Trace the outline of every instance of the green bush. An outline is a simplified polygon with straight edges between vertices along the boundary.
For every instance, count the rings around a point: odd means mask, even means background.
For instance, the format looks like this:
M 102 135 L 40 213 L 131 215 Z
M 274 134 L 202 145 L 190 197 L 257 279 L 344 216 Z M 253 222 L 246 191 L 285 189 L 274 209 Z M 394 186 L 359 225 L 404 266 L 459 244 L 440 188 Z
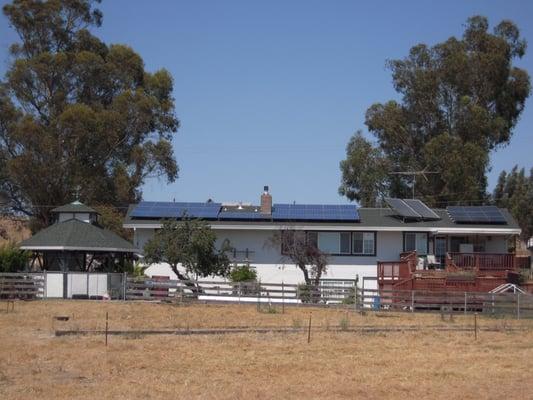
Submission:
M 259 293 L 260 289 L 260 285 L 257 280 L 257 274 L 255 270 L 251 266 L 247 265 L 241 265 L 235 267 L 231 269 L 229 276 L 230 281 L 234 283 L 240 283 L 234 286 L 234 295 L 254 295 Z
M 30 257 L 29 252 L 21 250 L 12 243 L 9 243 L 0 247 L 0 272 L 17 272 L 26 270 Z
M 299 283 L 297 289 L 298 289 L 297 294 L 298 299 L 302 301 L 304 303 L 309 303 L 311 300 L 311 292 L 310 288 L 307 284 L 303 283 Z
M 353 304 L 355 304 L 356 300 L 356 291 L 355 287 L 350 287 L 352 288 L 349 288 L 347 293 L 343 300 L 342 299 L 342 304 L 348 305 Z
M 241 265 L 235 267 L 231 269 L 229 277 L 232 282 L 252 282 L 257 281 L 257 272 L 251 266 L 247 265 Z

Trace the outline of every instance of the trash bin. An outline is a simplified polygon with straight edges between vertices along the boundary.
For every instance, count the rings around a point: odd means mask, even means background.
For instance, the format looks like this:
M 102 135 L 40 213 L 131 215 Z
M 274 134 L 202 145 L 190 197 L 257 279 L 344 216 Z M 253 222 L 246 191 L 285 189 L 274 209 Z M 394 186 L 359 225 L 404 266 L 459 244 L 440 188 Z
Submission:
M 380 296 L 374 296 L 373 301 L 373 309 L 375 310 L 379 310 L 380 308 Z

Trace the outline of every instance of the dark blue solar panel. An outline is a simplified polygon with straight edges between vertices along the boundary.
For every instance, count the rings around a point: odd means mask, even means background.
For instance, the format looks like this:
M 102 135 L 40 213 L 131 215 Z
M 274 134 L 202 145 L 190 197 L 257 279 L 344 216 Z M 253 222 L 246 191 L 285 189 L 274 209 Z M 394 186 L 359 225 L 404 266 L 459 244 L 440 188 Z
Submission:
M 294 204 L 275 204 L 273 208 L 272 215 L 272 220 L 296 220 L 319 221 L 325 221 L 329 220 L 334 221 L 359 221 L 359 216 L 356 205 L 316 205 Z
M 494 206 L 450 206 L 446 208 L 451 218 L 455 223 L 490 224 L 506 224 L 507 222 L 500 209 Z
M 218 215 L 221 205 L 220 203 L 198 203 L 176 202 L 140 202 L 133 210 L 130 217 L 139 218 L 179 218 L 186 214 L 192 218 L 216 219 Z

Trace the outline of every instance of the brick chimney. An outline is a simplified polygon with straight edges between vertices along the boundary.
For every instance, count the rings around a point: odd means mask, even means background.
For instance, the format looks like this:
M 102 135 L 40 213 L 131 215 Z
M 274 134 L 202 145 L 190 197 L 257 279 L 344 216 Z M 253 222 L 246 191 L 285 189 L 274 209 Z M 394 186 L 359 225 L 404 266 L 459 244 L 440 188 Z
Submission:
M 272 197 L 269 193 L 269 188 L 268 186 L 264 186 L 264 191 L 262 195 L 261 196 L 261 204 L 260 202 L 261 208 L 261 214 L 271 215 L 272 211 Z

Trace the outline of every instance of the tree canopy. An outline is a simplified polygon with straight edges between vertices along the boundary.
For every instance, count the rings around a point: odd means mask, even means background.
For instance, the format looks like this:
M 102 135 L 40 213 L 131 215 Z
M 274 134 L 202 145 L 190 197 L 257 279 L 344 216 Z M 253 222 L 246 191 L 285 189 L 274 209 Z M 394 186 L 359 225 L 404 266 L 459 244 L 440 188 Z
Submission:
M 230 261 L 227 253 L 232 249 L 228 241 L 223 242 L 220 249 L 216 249 L 216 236 L 206 221 L 195 219 L 190 219 L 185 216 L 181 221 L 171 220 L 165 221 L 162 226 L 146 244 L 144 250 L 145 260 L 149 263 L 167 262 L 180 280 L 189 281 L 196 276 L 207 277 L 211 275 L 226 276 L 230 273 Z M 178 268 L 181 264 L 182 269 Z
M 163 69 L 151 73 L 146 71 L 142 58 L 129 46 L 118 44 L 108 45 L 92 34 L 90 29 L 101 26 L 103 15 L 95 6 L 100 0 L 15 0 L 3 7 L 3 12 L 21 40 L 10 47 L 11 61 L 4 79 L 0 81 L 0 190 L 9 194 L 11 210 L 31 216 L 40 226 L 50 223 L 50 208 L 73 201 L 78 193 L 80 200 L 88 204 L 106 204 L 122 207 L 141 198 L 141 186 L 147 177 L 161 176 L 172 182 L 177 178 L 178 168 L 170 141 L 180 125 L 174 113 L 173 82 L 171 75 Z
M 526 71 L 513 65 L 513 61 L 524 56 L 526 49 L 526 42 L 513 22 L 506 20 L 500 22 L 490 33 L 488 20 L 480 15 L 468 18 L 462 38 L 452 37 L 431 47 L 421 43 L 411 48 L 408 56 L 403 59 L 389 61 L 387 66 L 391 69 L 394 88 L 402 99 L 374 104 L 367 109 L 365 120 L 366 126 L 375 139 L 375 144 L 358 132 L 347 145 L 347 159 L 341 162 L 342 182 L 338 192 L 366 206 L 374 206 L 381 196 L 406 197 L 411 195 L 410 178 L 392 173 L 402 171 L 424 171 L 438 172 L 427 176 L 427 181 L 416 187 L 416 196 L 435 206 L 456 202 L 469 203 L 487 199 L 487 186 L 486 173 L 490 165 L 490 152 L 509 143 L 530 91 L 530 78 Z
M 510 172 L 502 171 L 499 177 L 498 182 L 493 193 L 493 199 L 495 204 L 500 207 L 507 208 L 515 218 L 519 224 L 522 230 L 522 239 L 527 240 L 533 236 L 533 167 L 530 172 L 528 177 L 524 168 L 520 169 L 516 165 Z

